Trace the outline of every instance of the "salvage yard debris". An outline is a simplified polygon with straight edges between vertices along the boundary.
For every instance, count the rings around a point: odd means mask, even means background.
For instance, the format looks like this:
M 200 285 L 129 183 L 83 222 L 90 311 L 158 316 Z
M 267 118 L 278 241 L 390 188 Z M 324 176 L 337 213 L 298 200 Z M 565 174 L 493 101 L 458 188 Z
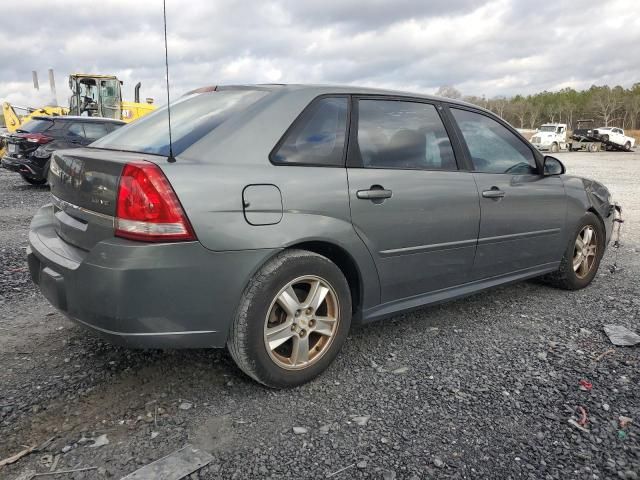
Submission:
M 593 387 L 592 383 L 589 381 L 585 379 L 581 379 L 579 382 L 579 386 L 580 390 L 587 391 L 591 391 Z
M 604 326 L 604 330 L 607 335 L 612 343 L 617 346 L 632 346 L 636 345 L 640 343 L 640 335 L 636 334 L 625 327 L 618 325 L 609 324 Z
M 215 458 L 208 453 L 189 444 L 186 446 L 141 468 L 122 478 L 121 480 L 179 480 L 209 464 Z
M 20 459 L 21 458 L 29 454 L 35 450 L 37 446 L 34 446 L 26 448 L 25 449 L 10 457 L 4 459 L 0 461 L 0 468 L 10 464 L 14 463 Z

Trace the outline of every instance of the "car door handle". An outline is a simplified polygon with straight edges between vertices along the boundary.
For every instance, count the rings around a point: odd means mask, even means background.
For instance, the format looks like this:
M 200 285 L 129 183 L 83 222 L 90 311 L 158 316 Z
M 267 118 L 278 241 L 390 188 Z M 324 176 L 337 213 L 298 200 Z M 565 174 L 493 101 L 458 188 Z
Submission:
M 360 190 L 356 192 L 357 198 L 362 199 L 377 200 L 391 198 L 392 194 L 392 190 L 387 190 L 381 187 L 373 188 L 377 186 L 372 186 L 372 188 L 368 190 Z
M 496 199 L 502 198 L 505 196 L 505 192 L 501 190 L 500 190 L 496 187 L 491 188 L 493 189 L 483 191 L 481 195 L 485 198 L 489 198 Z

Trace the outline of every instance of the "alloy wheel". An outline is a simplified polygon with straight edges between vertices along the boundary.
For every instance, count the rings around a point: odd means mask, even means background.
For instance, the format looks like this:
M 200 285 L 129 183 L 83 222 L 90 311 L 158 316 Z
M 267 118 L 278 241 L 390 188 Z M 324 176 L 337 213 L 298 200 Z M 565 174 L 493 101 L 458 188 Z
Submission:
M 294 279 L 281 289 L 273 300 L 266 316 L 264 328 L 264 340 L 266 349 L 273 361 L 280 367 L 291 370 L 304 369 L 317 362 L 328 350 L 336 334 L 340 320 L 338 297 L 330 283 L 320 277 L 308 275 Z
M 577 277 L 581 279 L 586 277 L 592 270 L 596 262 L 597 250 L 597 243 L 596 232 L 593 226 L 589 225 L 585 225 L 578 235 L 575 242 L 573 259 L 572 264 Z

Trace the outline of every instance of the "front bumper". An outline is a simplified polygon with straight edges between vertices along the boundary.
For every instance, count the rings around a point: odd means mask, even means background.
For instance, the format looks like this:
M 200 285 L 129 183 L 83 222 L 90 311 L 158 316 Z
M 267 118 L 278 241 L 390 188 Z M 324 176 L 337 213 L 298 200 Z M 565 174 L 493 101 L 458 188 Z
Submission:
M 28 157 L 24 158 L 16 158 L 7 155 L 1 158 L 2 167 L 8 170 L 22 174 L 34 179 L 44 179 L 46 175 L 45 170 L 45 165 L 48 159 L 43 159 L 40 161 Z
M 212 252 L 197 242 L 147 244 L 113 237 L 99 242 L 88 252 L 77 248 L 63 241 L 56 233 L 52 222 L 53 208 L 51 204 L 40 209 L 32 220 L 27 255 L 30 272 L 33 280 L 50 303 L 74 321 L 93 330 L 114 343 L 143 348 L 192 348 L 223 347 L 241 295 L 250 277 L 276 251 L 272 250 L 252 250 L 228 252 Z

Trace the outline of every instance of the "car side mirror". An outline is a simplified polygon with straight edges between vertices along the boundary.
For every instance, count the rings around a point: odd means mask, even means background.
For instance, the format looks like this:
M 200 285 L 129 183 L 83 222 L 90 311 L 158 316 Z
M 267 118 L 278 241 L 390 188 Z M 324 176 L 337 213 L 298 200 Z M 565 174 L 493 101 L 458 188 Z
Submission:
M 545 156 L 543 162 L 543 170 L 545 176 L 558 175 L 564 174 L 566 171 L 566 169 L 562 162 L 556 158 L 551 156 Z

